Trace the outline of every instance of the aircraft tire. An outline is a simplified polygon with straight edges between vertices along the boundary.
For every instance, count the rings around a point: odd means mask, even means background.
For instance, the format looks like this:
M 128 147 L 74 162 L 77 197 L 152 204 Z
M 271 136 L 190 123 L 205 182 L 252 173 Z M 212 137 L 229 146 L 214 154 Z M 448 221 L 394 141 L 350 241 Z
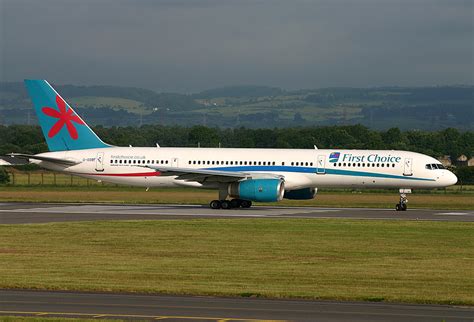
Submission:
M 400 204 L 396 204 L 395 208 L 397 212 L 398 211 L 401 211 L 401 207 Z
M 231 208 L 239 208 L 241 205 L 241 201 L 243 200 L 237 199 L 232 199 L 230 202 Z
M 252 206 L 252 202 L 249 200 L 241 200 L 241 207 L 244 208 L 250 208 Z
M 209 205 L 210 205 L 210 208 L 213 209 L 220 209 L 221 207 L 221 202 L 218 200 L 212 200 Z
M 229 209 L 233 208 L 231 206 L 231 202 L 227 200 L 223 200 L 219 203 L 221 203 L 221 208 L 224 209 Z

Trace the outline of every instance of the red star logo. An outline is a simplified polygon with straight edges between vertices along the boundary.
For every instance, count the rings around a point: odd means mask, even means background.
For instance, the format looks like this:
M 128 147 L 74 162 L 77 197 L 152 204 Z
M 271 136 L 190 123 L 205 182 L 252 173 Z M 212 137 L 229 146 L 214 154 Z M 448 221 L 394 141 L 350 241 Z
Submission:
M 56 97 L 56 101 L 59 111 L 53 108 L 49 107 L 43 107 L 42 111 L 44 114 L 58 119 L 58 121 L 53 125 L 48 133 L 48 137 L 52 138 L 61 130 L 64 125 L 66 125 L 68 132 L 72 139 L 76 140 L 78 137 L 78 133 L 75 127 L 72 122 L 79 124 L 86 124 L 76 115 L 75 115 L 72 109 L 67 109 L 65 101 L 58 95 Z

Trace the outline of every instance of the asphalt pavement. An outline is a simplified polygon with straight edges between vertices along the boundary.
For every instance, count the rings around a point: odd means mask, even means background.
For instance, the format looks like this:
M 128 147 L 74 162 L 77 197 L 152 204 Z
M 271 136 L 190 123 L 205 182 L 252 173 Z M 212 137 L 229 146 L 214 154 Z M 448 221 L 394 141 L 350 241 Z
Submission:
M 31 203 L 0 203 L 0 224 L 12 224 L 81 221 L 108 220 L 149 220 L 172 219 L 211 218 L 274 218 L 286 219 L 293 218 L 326 218 L 396 220 L 408 220 L 451 221 L 474 222 L 474 210 L 451 210 L 409 209 L 403 212 L 398 212 L 393 209 L 353 208 L 286 207 L 275 207 L 261 206 L 248 209 L 214 210 L 202 205 L 123 205 L 113 204 Z
M 16 315 L 50 317 L 62 317 L 145 320 L 184 321 L 253 321 L 260 320 L 285 321 L 319 321 L 323 322 L 344 321 L 358 322 L 387 321 L 399 322 L 410 321 L 422 322 L 427 321 L 467 321 L 472 322 L 474 318 L 474 307 L 377 303 L 363 302 L 308 301 L 298 300 L 273 300 L 253 298 L 226 298 L 124 294 L 83 293 L 12 290 L 0 290 L 0 315 Z

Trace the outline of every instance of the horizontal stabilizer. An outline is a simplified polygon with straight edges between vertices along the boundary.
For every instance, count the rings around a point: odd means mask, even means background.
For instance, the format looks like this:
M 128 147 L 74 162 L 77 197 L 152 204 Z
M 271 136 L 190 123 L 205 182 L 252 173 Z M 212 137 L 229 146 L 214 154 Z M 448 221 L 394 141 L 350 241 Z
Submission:
M 64 159 L 48 157 L 37 155 L 33 155 L 16 153 L 12 153 L 8 155 L 13 158 L 27 159 L 31 159 L 48 162 L 64 165 L 69 166 L 79 164 L 80 162 L 68 159 Z

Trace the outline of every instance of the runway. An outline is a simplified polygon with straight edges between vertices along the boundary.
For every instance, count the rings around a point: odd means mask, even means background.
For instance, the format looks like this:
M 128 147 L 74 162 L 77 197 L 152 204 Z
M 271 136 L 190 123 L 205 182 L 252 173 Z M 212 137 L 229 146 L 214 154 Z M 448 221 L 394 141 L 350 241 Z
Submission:
M 356 208 L 328 208 L 306 207 L 275 207 L 261 206 L 248 209 L 214 210 L 202 205 L 130 205 L 108 204 L 76 204 L 66 203 L 62 204 L 50 203 L 0 203 L 0 224 L 45 223 L 52 222 L 111 220 L 149 220 L 172 219 L 211 218 L 279 218 L 283 219 L 294 218 L 333 218 L 354 219 L 407 220 L 451 221 L 474 222 L 474 211 L 470 210 L 450 211 L 446 210 L 410 209 L 404 212 L 400 212 L 390 209 Z
M 49 317 L 72 317 L 109 319 L 205 321 L 255 321 L 259 320 L 286 321 L 403 321 L 472 321 L 474 317 L 474 311 L 473 307 L 397 304 L 356 302 L 311 301 L 295 300 L 278 300 L 204 297 L 114 294 L 56 292 L 9 290 L 0 290 L 0 315 L 19 315 Z

